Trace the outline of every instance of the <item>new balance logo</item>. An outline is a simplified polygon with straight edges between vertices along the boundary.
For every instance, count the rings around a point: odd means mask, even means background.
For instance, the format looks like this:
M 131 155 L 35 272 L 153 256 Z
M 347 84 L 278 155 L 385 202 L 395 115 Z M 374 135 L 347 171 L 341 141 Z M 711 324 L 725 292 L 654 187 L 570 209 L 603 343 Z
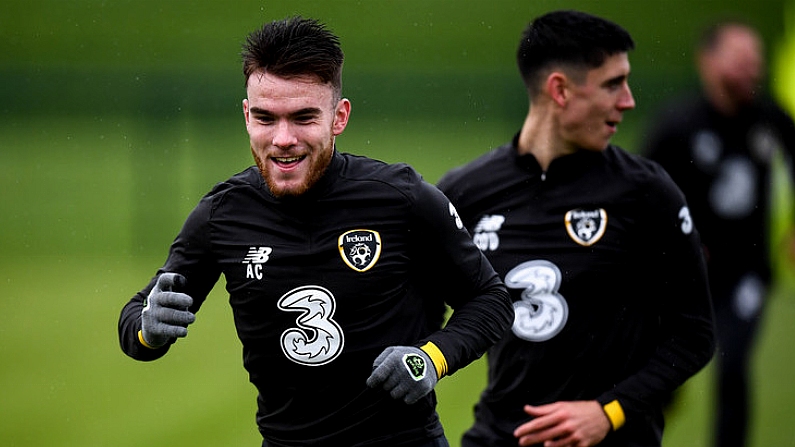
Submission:
M 505 217 L 502 215 L 484 215 L 474 229 L 473 240 L 481 251 L 495 251 L 499 246 L 499 239 L 498 232 L 505 221 Z
M 261 280 L 263 276 L 262 270 L 263 264 L 269 260 L 269 256 L 272 251 L 272 247 L 250 247 L 248 252 L 242 263 L 246 265 L 246 278 L 251 279 L 255 278 Z

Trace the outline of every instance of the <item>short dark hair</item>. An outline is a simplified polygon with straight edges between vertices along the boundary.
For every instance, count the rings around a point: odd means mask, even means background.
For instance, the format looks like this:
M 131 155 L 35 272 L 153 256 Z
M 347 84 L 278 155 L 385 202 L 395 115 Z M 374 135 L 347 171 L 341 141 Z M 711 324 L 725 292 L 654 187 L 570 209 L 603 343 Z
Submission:
M 249 34 L 243 47 L 242 55 L 243 71 L 246 82 L 255 71 L 262 70 L 280 77 L 314 76 L 323 83 L 330 84 L 339 98 L 341 91 L 341 78 L 344 55 L 340 47 L 339 38 L 317 20 L 297 16 L 267 23 L 260 29 Z
M 540 77 L 545 69 L 556 64 L 588 69 L 597 68 L 602 65 L 607 57 L 634 49 L 634 41 L 626 30 L 613 22 L 583 12 L 570 10 L 560 10 L 551 12 L 538 17 L 529 23 L 523 32 L 517 52 L 517 63 L 524 82 L 531 96 L 538 93 Z
M 747 30 L 753 33 L 757 33 L 754 27 L 749 23 L 741 19 L 732 17 L 724 19 L 720 21 L 712 23 L 702 29 L 696 43 L 696 50 L 700 52 L 709 52 L 716 49 L 725 31 L 732 28 L 738 28 Z

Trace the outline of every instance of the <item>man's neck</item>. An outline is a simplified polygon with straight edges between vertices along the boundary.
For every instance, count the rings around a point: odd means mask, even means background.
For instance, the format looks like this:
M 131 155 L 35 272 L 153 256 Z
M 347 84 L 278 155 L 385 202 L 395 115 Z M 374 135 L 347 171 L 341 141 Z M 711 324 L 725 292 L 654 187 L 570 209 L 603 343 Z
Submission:
M 727 93 L 722 89 L 718 88 L 705 88 L 704 91 L 706 98 L 716 111 L 717 110 L 721 115 L 730 117 L 736 115 L 741 108 L 741 104 L 731 95 Z
M 547 170 L 552 161 L 556 158 L 573 152 L 572 148 L 560 139 L 554 114 L 550 113 L 545 113 L 539 110 L 534 111 L 532 107 L 530 112 L 526 118 L 519 135 L 517 147 L 519 154 L 532 154 L 536 159 L 543 171 Z

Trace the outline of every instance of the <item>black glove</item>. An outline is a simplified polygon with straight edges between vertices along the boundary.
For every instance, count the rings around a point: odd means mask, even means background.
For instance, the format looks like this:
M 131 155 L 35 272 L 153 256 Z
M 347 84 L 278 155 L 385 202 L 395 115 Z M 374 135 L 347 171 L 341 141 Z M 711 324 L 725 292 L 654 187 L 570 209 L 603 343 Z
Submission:
M 160 348 L 174 338 L 187 336 L 187 326 L 195 321 L 195 315 L 187 310 L 193 303 L 192 298 L 186 294 L 173 291 L 184 286 L 186 281 L 184 277 L 176 273 L 163 273 L 157 280 L 156 284 L 145 301 L 145 306 L 142 312 L 142 325 L 141 334 L 146 344 L 151 348 Z
M 373 364 L 374 369 L 367 381 L 367 385 L 372 388 L 380 387 L 389 392 L 394 399 L 401 399 L 408 404 L 413 404 L 432 390 L 438 380 L 436 370 L 429 356 L 420 348 L 408 346 L 393 346 L 385 349 L 375 360 Z

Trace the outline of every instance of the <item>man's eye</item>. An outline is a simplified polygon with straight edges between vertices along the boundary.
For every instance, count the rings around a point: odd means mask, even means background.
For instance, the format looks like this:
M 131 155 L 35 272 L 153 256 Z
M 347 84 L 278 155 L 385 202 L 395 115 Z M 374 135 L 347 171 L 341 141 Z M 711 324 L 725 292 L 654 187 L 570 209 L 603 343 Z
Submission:
M 313 121 L 314 120 L 314 116 L 306 115 L 300 115 L 302 116 L 297 116 L 295 119 L 296 122 L 301 123 L 308 123 Z
M 609 89 L 614 91 L 623 88 L 624 85 L 626 81 L 623 79 L 619 80 L 616 80 L 608 83 L 608 87 Z

